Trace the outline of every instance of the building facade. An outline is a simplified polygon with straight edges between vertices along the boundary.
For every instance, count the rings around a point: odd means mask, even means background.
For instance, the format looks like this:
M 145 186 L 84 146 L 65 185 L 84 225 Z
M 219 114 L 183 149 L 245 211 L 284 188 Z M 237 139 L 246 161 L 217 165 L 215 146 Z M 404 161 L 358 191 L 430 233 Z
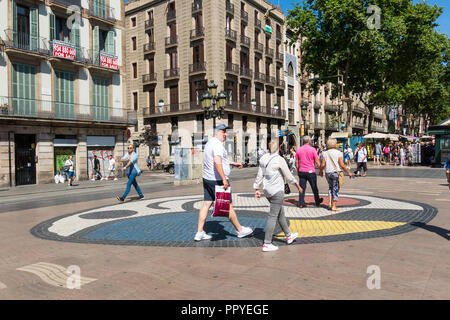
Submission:
M 124 33 L 124 3 L 119 0 L 1 0 L 0 9 L 3 14 L 0 24 L 1 51 L 0 56 L 0 155 L 0 186 L 51 182 L 69 155 L 74 156 L 77 179 L 92 178 L 93 155 L 98 155 L 104 174 L 107 168 L 107 156 L 112 153 L 117 159 L 123 154 L 127 137 L 126 128 L 136 122 L 136 113 L 125 108 L 123 104 L 125 92 L 123 63 L 125 59 L 122 48 Z
M 154 134 L 159 144 L 152 147 L 141 145 L 139 152 L 141 161 L 153 154 L 159 162 L 166 163 L 173 160 L 175 147 L 202 147 L 213 134 L 214 119 L 205 119 L 200 99 L 212 80 L 218 87 L 218 91 L 226 91 L 227 97 L 224 118 L 215 121 L 231 126 L 226 143 L 227 150 L 234 160 L 244 162 L 256 162 L 257 148 L 267 149 L 267 143 L 283 126 L 286 118 L 285 107 L 284 54 L 283 44 L 284 36 L 283 13 L 264 0 L 222 0 L 162 1 L 139 0 L 128 2 L 125 7 L 125 25 L 127 32 L 125 43 L 127 58 L 127 104 L 138 113 L 138 123 L 133 130 L 132 139 L 139 143 L 139 136 L 147 126 Z

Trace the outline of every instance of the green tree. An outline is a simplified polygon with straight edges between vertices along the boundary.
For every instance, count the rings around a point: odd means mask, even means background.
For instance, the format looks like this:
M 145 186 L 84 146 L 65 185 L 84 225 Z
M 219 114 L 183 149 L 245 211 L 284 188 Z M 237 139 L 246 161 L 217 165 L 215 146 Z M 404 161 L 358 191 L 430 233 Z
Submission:
M 401 103 L 408 112 L 423 114 L 425 108 L 435 116 L 442 107 L 436 104 L 448 95 L 448 75 L 447 66 L 444 62 L 445 52 L 448 48 L 448 37 L 435 32 L 436 20 L 442 12 L 442 8 L 422 3 L 414 4 L 409 0 L 303 0 L 302 4 L 298 3 L 288 14 L 287 25 L 293 32 L 292 42 L 301 38 L 302 70 L 318 75 L 325 79 L 314 81 L 311 85 L 312 90 L 317 91 L 319 85 L 329 82 L 333 83 L 332 97 L 336 97 L 339 93 L 338 78 L 330 79 L 325 77 L 339 74 L 343 76 L 344 83 L 343 94 L 347 97 L 352 93 L 363 102 L 369 111 L 369 132 L 372 124 L 374 107 Z M 369 5 L 376 5 L 380 11 L 368 11 Z M 350 103 L 347 115 L 347 126 L 350 121 L 351 109 Z M 447 74 L 447 84 L 439 82 L 445 80 Z M 433 65 L 434 69 L 430 70 L 429 65 Z M 431 83 L 434 90 L 429 90 Z

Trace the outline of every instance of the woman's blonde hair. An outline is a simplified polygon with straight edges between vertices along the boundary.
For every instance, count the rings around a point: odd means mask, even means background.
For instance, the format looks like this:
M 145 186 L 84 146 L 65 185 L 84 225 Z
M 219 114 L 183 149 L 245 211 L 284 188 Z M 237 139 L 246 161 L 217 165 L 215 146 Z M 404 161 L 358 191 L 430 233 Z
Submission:
M 269 149 L 270 153 L 275 153 L 279 151 L 279 146 L 278 142 L 279 143 L 278 139 L 272 139 L 269 144 Z
M 331 139 L 328 139 L 327 144 L 327 148 L 330 149 L 335 149 L 337 146 L 337 140 L 333 138 L 329 138 Z

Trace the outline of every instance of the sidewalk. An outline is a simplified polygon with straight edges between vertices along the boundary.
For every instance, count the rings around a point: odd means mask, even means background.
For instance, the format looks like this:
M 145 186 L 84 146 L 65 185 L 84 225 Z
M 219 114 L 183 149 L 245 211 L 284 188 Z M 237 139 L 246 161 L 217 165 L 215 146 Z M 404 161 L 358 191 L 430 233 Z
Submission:
M 92 188 L 101 188 L 114 185 L 115 184 L 121 184 L 126 183 L 127 179 L 124 175 L 124 177 L 119 177 L 117 181 L 111 180 L 98 180 L 94 181 L 90 180 L 77 180 L 73 182 L 73 186 L 71 187 L 68 186 L 67 182 L 63 183 L 53 183 L 37 184 L 17 186 L 2 188 L 0 188 L 0 199 L 5 197 L 30 194 L 35 194 L 60 191 L 71 190 L 87 189 Z M 174 176 L 162 171 L 143 171 L 141 177 L 165 177 Z

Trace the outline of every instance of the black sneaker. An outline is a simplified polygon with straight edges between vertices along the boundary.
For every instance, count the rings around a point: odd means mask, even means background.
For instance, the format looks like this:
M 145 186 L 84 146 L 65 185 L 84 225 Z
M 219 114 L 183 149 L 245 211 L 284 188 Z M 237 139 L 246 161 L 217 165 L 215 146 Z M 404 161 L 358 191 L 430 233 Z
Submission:
M 323 198 L 320 198 L 318 202 L 317 204 L 316 202 L 316 206 L 321 206 L 319 205 L 323 202 Z
M 119 196 L 116 197 L 118 201 L 124 202 L 124 198 L 123 198 Z
M 140 196 L 139 197 L 140 200 L 144 199 L 144 195 Z

